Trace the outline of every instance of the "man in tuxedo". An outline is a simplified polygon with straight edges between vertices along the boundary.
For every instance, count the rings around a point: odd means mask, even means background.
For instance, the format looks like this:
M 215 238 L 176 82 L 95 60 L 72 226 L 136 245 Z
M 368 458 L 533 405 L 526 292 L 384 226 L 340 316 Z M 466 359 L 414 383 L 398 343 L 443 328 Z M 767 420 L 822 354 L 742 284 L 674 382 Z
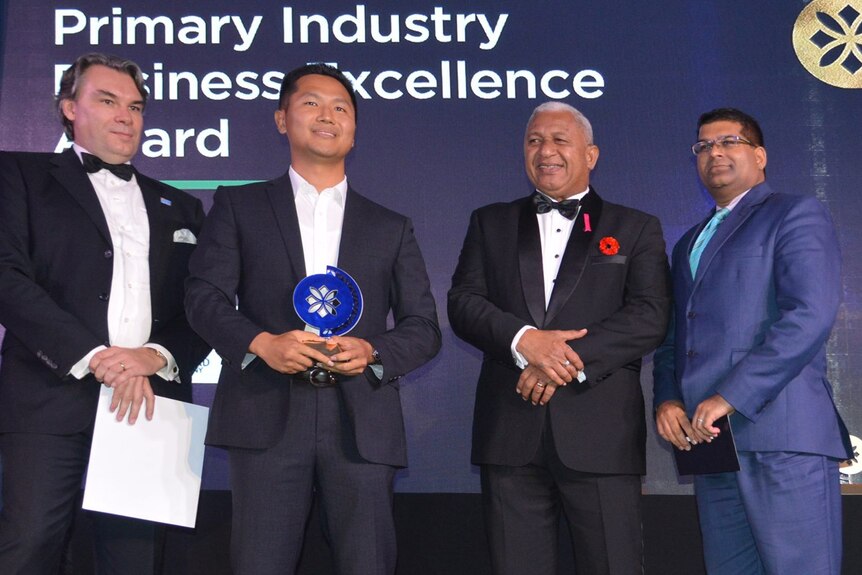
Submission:
M 599 155 L 588 119 L 566 103 L 552 102 L 537 106 L 528 123 L 524 143 L 526 173 L 537 191 L 514 202 L 492 204 L 473 212 L 448 299 L 449 320 L 456 334 L 485 353 L 477 387 L 473 432 L 473 463 L 480 465 L 485 517 L 494 574 L 556 574 L 559 514 L 562 510 L 569 521 L 578 574 L 642 573 L 640 476 L 645 473 L 645 414 L 640 382 L 641 358 L 662 341 L 670 307 L 667 261 L 660 223 L 654 216 L 602 200 L 588 181 Z
M 6 329 L 0 366 L 0 455 L 2 459 L 2 512 L 0 516 L 0 573 L 57 574 L 64 538 L 72 520 L 88 459 L 101 382 L 113 390 L 111 409 L 134 425 L 141 409 L 151 419 L 157 394 L 191 400 L 191 374 L 206 354 L 206 345 L 189 328 L 183 310 L 183 284 L 196 234 L 204 219 L 200 201 L 135 171 L 129 162 L 139 148 L 146 94 L 140 69 L 133 62 L 112 56 L 88 54 L 81 57 L 63 74 L 56 99 L 59 116 L 74 147 L 61 154 L 4 152 L 0 156 L 0 320 Z M 93 513 L 99 573 L 152 574 L 154 569 L 154 523 Z
M 291 159 L 289 171 L 272 181 L 218 190 L 192 262 L 185 306 L 192 324 L 223 358 L 223 366 L 211 413 L 207 441 L 229 451 L 233 509 L 231 560 L 235 574 L 257 575 L 294 573 L 314 492 L 319 499 L 325 528 L 332 544 L 336 569 L 341 575 L 393 574 L 396 554 L 391 488 L 396 469 L 408 464 L 398 384 L 402 376 L 433 358 L 441 346 L 436 311 L 425 267 L 409 220 L 361 196 L 347 184 L 344 160 L 353 147 L 357 112 L 355 95 L 350 83 L 339 70 L 319 63 L 298 68 L 285 75 L 274 124 L 289 140 Z M 329 357 L 320 350 L 324 343 L 294 311 L 294 289 L 308 275 L 322 286 L 327 266 L 336 266 L 357 280 L 365 307 L 351 334 L 331 337 L 336 352 Z M 390 311 L 394 325 L 386 327 Z
M 680 450 L 696 449 L 721 433 L 714 421 L 729 414 L 741 470 L 694 477 L 707 572 L 711 574 L 836 574 L 841 573 L 842 523 L 838 460 L 850 458 L 848 435 L 833 403 L 831 386 L 826 378 L 826 344 L 838 309 L 841 286 L 839 247 L 828 212 L 814 197 L 775 193 L 765 181 L 767 155 L 758 121 L 739 110 L 726 108 L 703 113 L 698 122 L 698 140 L 693 146 L 699 177 L 717 205 L 707 218 L 684 234 L 672 252 L 674 320 L 666 340 L 655 355 L 654 375 L 656 418 L 659 434 Z

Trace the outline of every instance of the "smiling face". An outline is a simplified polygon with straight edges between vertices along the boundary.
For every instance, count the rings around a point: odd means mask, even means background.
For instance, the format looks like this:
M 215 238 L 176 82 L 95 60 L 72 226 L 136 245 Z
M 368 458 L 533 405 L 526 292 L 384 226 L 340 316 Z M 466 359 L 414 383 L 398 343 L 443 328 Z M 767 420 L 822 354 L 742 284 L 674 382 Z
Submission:
M 144 101 L 132 77 L 125 73 L 100 65 L 94 65 L 86 69 L 81 78 L 76 98 L 63 100 L 61 105 L 64 116 L 74 125 L 74 142 L 106 162 L 116 164 L 127 162 L 137 153 L 142 133 Z
M 599 154 L 599 147 L 588 143 L 583 129 L 570 112 L 563 110 L 537 112 L 527 128 L 524 147 L 526 172 L 530 180 L 537 189 L 554 199 L 559 201 L 585 191 L 588 187 L 590 171 L 595 167 Z
M 291 151 L 291 162 L 295 170 L 301 174 L 329 166 L 339 168 L 343 171 L 345 158 L 353 147 L 356 127 L 355 112 L 349 95 L 343 85 L 334 78 L 316 74 L 309 74 L 298 79 L 295 92 L 291 94 L 285 106 L 275 112 L 275 120 L 278 131 L 288 137 Z
M 714 146 L 709 150 L 697 154 L 697 167 L 699 175 L 704 185 L 720 207 L 726 206 L 737 196 L 765 180 L 765 169 L 767 161 L 766 150 L 762 146 L 739 145 L 731 147 Z M 743 126 L 738 122 L 722 120 L 702 125 L 698 133 L 698 141 L 714 140 L 723 136 L 739 136 L 748 139 L 742 132 Z

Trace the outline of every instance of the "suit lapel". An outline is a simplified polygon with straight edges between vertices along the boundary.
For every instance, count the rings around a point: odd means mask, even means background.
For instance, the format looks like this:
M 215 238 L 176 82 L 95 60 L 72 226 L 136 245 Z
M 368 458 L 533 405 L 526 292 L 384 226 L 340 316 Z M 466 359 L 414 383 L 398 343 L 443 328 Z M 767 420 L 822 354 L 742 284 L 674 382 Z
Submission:
M 154 295 L 163 293 L 163 290 L 156 288 L 163 283 L 164 275 L 166 268 L 167 254 L 173 240 L 173 230 L 168 229 L 171 219 L 166 211 L 172 209 L 170 205 L 162 203 L 162 195 L 153 182 L 147 177 L 137 174 L 136 179 L 139 186 L 146 209 L 149 227 L 149 267 L 151 287 L 151 296 L 154 316 L 156 315 L 157 303 Z
M 363 244 L 361 240 L 365 234 L 362 233 L 362 229 L 369 221 L 366 199 L 350 188 L 348 188 L 345 203 L 341 236 L 338 254 L 338 267 L 344 270 L 356 270 L 361 264 L 356 259 L 361 251 L 367 252 L 368 246 Z
M 764 183 L 751 189 L 716 230 L 704 249 L 699 262 L 697 275 L 693 281 L 693 289 L 697 288 L 714 258 L 728 240 L 753 214 L 760 205 L 774 192 Z
M 276 221 L 290 261 L 290 265 L 295 278 L 298 281 L 307 275 L 305 267 L 304 254 L 293 192 L 287 172 L 281 177 L 267 183 L 267 195 L 271 204 Z
M 60 155 L 53 158 L 52 163 L 56 166 L 51 171 L 52 175 L 67 192 L 78 202 L 108 243 L 112 245 L 109 229 L 100 203 L 90 180 L 80 160 L 74 150 L 70 148 Z
M 520 274 L 522 289 L 528 309 L 535 325 L 540 328 L 545 325 L 545 303 L 541 245 L 539 230 L 536 214 L 531 201 L 527 200 L 522 203 L 519 217 L 518 230 L 518 249 Z
M 589 193 L 582 200 L 581 207 L 572 229 L 553 289 L 546 316 L 546 322 L 550 322 L 561 310 L 569 300 L 586 268 L 586 263 L 596 230 L 600 224 L 603 201 L 591 186 Z M 585 225 L 588 219 L 590 232 Z

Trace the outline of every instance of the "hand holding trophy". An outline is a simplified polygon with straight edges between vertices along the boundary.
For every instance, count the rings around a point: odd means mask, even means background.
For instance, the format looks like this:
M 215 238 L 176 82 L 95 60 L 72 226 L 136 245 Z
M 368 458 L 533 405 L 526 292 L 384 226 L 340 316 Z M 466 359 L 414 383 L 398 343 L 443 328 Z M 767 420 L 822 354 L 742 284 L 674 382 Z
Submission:
M 306 324 L 311 332 L 319 334 L 323 338 L 344 335 L 355 327 L 362 315 L 363 303 L 361 291 L 355 280 L 345 271 L 333 266 L 327 266 L 327 273 L 308 276 L 298 283 L 293 294 L 294 308 L 297 314 Z M 338 374 L 331 371 L 318 362 L 312 368 L 296 375 L 317 387 L 328 387 L 338 383 Z M 306 344 L 329 356 L 339 353 L 341 349 L 335 344 L 329 341 L 323 342 L 307 342 Z

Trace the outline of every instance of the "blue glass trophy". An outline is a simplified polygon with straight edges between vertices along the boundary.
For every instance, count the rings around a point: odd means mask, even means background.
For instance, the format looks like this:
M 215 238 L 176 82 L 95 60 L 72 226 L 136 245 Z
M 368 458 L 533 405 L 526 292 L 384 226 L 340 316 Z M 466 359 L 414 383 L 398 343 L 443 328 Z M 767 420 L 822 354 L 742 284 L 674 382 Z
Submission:
M 296 313 L 304 322 L 324 339 L 345 334 L 352 330 L 361 318 L 363 306 L 363 298 L 357 282 L 345 271 L 333 266 L 327 266 L 326 273 L 308 276 L 298 283 L 293 294 L 293 302 Z M 307 377 L 311 384 L 317 386 L 327 386 L 337 383 L 336 375 L 326 370 L 324 365 L 317 363 L 314 368 L 302 374 L 303 378 Z M 312 342 L 306 344 L 329 356 L 342 351 L 338 346 L 327 341 L 322 343 Z

